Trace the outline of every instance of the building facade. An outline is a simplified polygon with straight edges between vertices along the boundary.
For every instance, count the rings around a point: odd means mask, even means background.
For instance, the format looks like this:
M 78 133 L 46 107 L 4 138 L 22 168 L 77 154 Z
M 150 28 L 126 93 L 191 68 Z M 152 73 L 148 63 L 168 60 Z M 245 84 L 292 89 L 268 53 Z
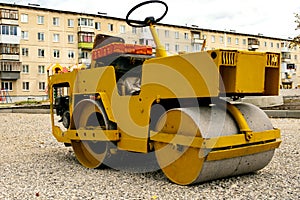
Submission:
M 127 25 L 124 19 L 94 14 L 79 13 L 73 12 L 42 8 L 38 6 L 25 6 L 21 5 L 0 3 L 0 80 L 1 84 L 0 103 L 11 101 L 12 102 L 27 100 L 31 99 L 40 100 L 47 100 L 47 68 L 54 64 L 59 64 L 63 66 L 69 67 L 80 64 L 90 65 L 91 61 L 91 53 L 94 39 L 97 34 L 105 34 L 117 36 L 124 38 L 127 43 L 149 45 L 155 47 L 149 28 L 134 28 Z M 225 49 L 277 52 L 282 54 L 282 78 L 292 79 L 293 83 L 293 87 L 297 86 L 300 74 L 297 74 L 297 66 L 300 66 L 300 47 L 288 48 L 290 40 L 283 39 L 264 36 L 260 34 L 256 35 L 238 33 L 234 31 L 224 31 L 205 29 L 194 26 L 179 26 L 167 24 L 158 24 L 156 28 L 162 43 L 170 55 L 180 53 L 201 51 L 202 47 L 206 50 L 216 49 L 220 48 Z M 205 40 L 205 48 L 203 45 Z

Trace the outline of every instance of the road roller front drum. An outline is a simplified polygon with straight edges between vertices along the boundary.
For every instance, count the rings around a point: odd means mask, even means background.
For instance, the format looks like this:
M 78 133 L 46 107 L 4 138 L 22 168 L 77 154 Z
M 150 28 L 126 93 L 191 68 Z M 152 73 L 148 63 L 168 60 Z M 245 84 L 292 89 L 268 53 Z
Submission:
M 226 149 L 209 149 L 186 146 L 180 148 L 175 144 L 158 141 L 154 141 L 154 146 L 157 160 L 162 170 L 169 180 L 178 184 L 185 185 L 212 180 L 220 178 L 238 175 L 260 170 L 268 164 L 273 156 L 274 152 L 274 148 L 269 150 L 261 150 L 261 152 L 254 151 L 254 154 L 236 156 L 228 154 L 226 159 L 216 160 L 209 160 L 210 151 L 226 151 Z M 205 139 L 220 137 L 229 137 L 238 134 L 244 134 L 239 131 L 239 126 L 233 116 L 226 109 L 217 106 L 209 107 L 204 106 L 197 108 L 177 108 L 169 110 L 161 116 L 156 125 L 156 131 L 174 135 L 174 140 L 181 135 L 186 136 L 198 137 Z M 274 129 L 269 119 L 264 112 L 255 106 L 243 103 L 234 105 L 241 113 L 252 131 L 255 132 L 261 132 Z M 259 144 L 252 144 L 254 147 Z

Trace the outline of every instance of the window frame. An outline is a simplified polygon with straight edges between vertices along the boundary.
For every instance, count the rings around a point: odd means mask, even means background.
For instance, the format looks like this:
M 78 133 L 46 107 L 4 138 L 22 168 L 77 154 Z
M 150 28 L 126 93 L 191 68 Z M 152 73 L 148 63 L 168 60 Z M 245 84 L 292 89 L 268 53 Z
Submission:
M 1 81 L 1 90 L 13 91 L 13 82 L 11 81 Z M 9 87 L 6 87 L 7 86 Z
M 22 56 L 24 56 L 28 57 L 29 55 L 29 48 L 23 48 L 21 49 L 22 53 Z
M 95 22 L 95 29 L 97 30 L 101 30 L 101 22 Z
M 37 18 L 37 24 L 39 25 L 43 25 L 45 22 L 44 23 L 45 19 L 44 21 L 44 16 L 38 15 Z
M 45 50 L 43 49 L 38 49 L 38 57 L 40 58 L 44 58 L 45 56 Z
M 68 38 L 68 42 L 69 44 L 73 44 L 74 42 L 74 35 L 70 35 L 69 33 Z
M 73 28 L 75 24 L 75 20 L 73 19 L 68 19 L 67 24 L 68 22 L 68 26 L 69 28 Z
M 38 65 L 38 74 L 45 74 L 45 66 L 43 65 Z
M 25 74 L 29 74 L 29 65 L 28 64 L 24 64 L 23 66 L 22 64 L 22 73 Z
M 123 34 L 126 32 L 126 26 L 124 25 L 120 25 L 120 33 Z
M 44 41 L 45 41 L 45 36 L 44 32 L 38 32 L 38 41 L 41 41 L 39 42 Z
M 29 19 L 29 18 L 28 14 L 22 13 L 20 19 L 21 23 L 28 23 Z
M 22 84 L 22 90 L 25 91 L 30 91 L 30 82 L 28 81 L 23 81 Z
M 40 82 L 39 81 L 38 86 L 39 91 L 45 91 L 46 87 L 46 83 L 44 82 Z
M 53 52 L 53 57 L 57 59 L 61 58 L 60 57 L 60 50 L 58 49 L 54 49 Z
M 59 17 L 53 17 L 52 20 L 52 25 L 55 26 L 59 26 L 60 25 L 59 20 L 60 22 Z
M 113 30 L 114 28 L 112 23 L 108 23 L 108 30 L 109 32 L 113 32 Z

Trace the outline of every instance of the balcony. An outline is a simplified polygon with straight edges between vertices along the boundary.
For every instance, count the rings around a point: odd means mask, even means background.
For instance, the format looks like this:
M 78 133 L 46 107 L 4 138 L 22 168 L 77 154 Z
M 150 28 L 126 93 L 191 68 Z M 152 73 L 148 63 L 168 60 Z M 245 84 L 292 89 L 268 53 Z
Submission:
M 80 26 L 79 25 L 78 30 L 79 33 L 84 32 L 91 33 L 95 33 L 95 31 L 94 27 L 88 26 Z
M 87 49 L 92 50 L 93 48 L 93 42 L 79 42 L 78 44 L 78 48 L 81 49 Z
M 20 60 L 20 56 L 18 55 L 14 55 L 0 54 L 0 60 Z
M 13 25 L 18 25 L 18 20 L 19 16 L 18 14 L 18 10 L 4 9 L 0 9 L 0 24 Z
M 254 38 L 248 38 L 248 50 L 253 51 L 254 51 L 259 48 L 259 46 L 260 44 L 258 39 Z
M 21 66 L 21 62 L 0 61 L 0 79 L 5 80 L 15 80 L 20 79 Z
M 0 71 L 0 79 L 3 80 L 16 80 L 20 79 L 20 72 L 14 71 L 8 72 L 4 71 Z
M 0 19 L 0 24 L 14 25 L 18 25 L 18 20 L 6 19 Z
M 7 32 L 3 33 L 3 25 L 2 27 L 2 32 L 0 34 L 0 43 L 13 44 L 20 44 L 21 38 L 21 29 L 20 27 L 12 26 L 4 26 L 7 27 L 6 31 Z M 14 32 L 12 33 L 10 29 L 12 29 L 12 27 L 14 28 Z
M 91 64 L 91 59 L 80 58 L 79 61 L 79 63 L 84 64 L 88 66 Z
M 291 53 L 289 52 L 282 52 L 281 54 L 281 58 L 282 62 L 287 62 L 288 64 L 291 60 Z
M 204 39 L 194 38 L 192 40 L 192 44 L 201 44 L 202 45 L 204 43 Z

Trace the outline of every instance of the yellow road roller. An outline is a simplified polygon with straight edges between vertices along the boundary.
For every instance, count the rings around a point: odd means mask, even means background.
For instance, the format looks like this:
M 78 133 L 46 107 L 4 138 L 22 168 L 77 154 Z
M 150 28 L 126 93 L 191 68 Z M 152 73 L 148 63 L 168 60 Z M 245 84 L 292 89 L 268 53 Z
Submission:
M 95 37 L 90 68 L 63 73 L 59 70 L 48 76 L 48 80 L 52 128 L 52 132 L 57 141 L 73 148 L 77 160 L 85 167 L 92 168 L 106 166 L 118 169 L 145 171 L 161 169 L 169 180 L 180 185 L 188 185 L 226 177 L 249 173 L 262 169 L 271 161 L 275 150 L 280 144 L 280 130 L 274 128 L 266 114 L 256 106 L 244 103 L 238 103 L 236 100 L 245 96 L 258 96 L 279 95 L 280 53 L 258 52 L 220 49 L 175 55 L 168 55 L 158 37 L 155 26 L 166 14 L 168 10 L 167 4 L 161 1 L 146 1 L 132 8 L 126 16 L 126 22 L 133 27 L 149 27 L 156 45 L 156 49 L 146 45 L 126 44 L 123 38 L 114 36 L 100 34 Z M 140 7 L 152 3 L 161 4 L 165 10 L 162 16 L 157 19 L 148 16 L 145 20 L 134 20 L 129 17 Z

